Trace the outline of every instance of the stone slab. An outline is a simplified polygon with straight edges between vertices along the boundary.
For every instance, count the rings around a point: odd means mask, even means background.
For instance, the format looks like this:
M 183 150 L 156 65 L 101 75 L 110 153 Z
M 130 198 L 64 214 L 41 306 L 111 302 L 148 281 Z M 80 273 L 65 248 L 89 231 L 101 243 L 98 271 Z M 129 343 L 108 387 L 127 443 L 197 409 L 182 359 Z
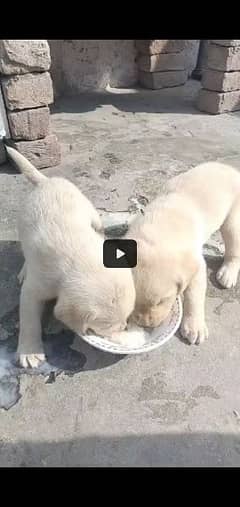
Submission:
M 207 112 L 213 114 L 217 114 L 227 112 L 235 111 L 240 109 L 240 90 L 236 91 L 226 92 L 221 93 L 219 92 L 202 89 L 199 94 L 197 105 L 199 110 Z
M 10 75 L 15 74 L 23 74 L 38 71 L 45 71 L 49 70 L 51 63 L 50 51 L 48 43 L 46 40 L 0 40 L 0 74 Z
M 26 157 L 36 168 L 40 169 L 55 166 L 59 164 L 61 157 L 60 146 L 56 136 L 53 133 L 40 140 L 30 141 L 15 141 L 9 140 L 9 145 L 13 147 Z
M 41 139 L 47 136 L 49 130 L 50 116 L 49 109 L 46 105 L 46 107 L 37 108 L 15 112 L 8 112 L 8 118 L 11 136 L 14 140 L 34 140 Z
M 176 53 L 181 51 L 185 48 L 186 44 L 186 40 L 137 40 L 136 43 L 136 47 L 138 51 L 142 54 L 147 55 L 153 55 L 161 53 Z
M 208 68 L 215 70 L 224 71 L 236 71 L 240 70 L 240 47 L 226 47 L 214 44 L 209 44 L 207 64 Z
M 176 70 L 185 70 L 185 56 L 184 52 L 179 52 L 181 53 L 162 54 L 147 56 L 139 56 L 138 61 L 139 70 L 151 72 L 161 71 Z
M 188 71 L 184 70 L 183 71 L 178 71 L 154 72 L 140 71 L 139 76 L 139 80 L 140 84 L 146 88 L 151 89 L 158 89 L 171 87 L 183 85 L 187 81 L 188 75 Z
M 43 73 L 31 73 L 23 75 L 2 78 L 2 87 L 7 109 L 12 110 L 30 109 L 47 105 L 53 102 L 53 90 L 52 81 L 49 72 L 45 72 Z
M 203 88 L 210 90 L 222 92 L 220 91 L 232 91 L 240 89 L 240 71 L 230 72 L 224 72 L 208 69 L 203 72 L 202 84 Z
M 212 40 L 213 43 L 221 46 L 230 46 L 228 47 L 240 46 L 240 40 Z

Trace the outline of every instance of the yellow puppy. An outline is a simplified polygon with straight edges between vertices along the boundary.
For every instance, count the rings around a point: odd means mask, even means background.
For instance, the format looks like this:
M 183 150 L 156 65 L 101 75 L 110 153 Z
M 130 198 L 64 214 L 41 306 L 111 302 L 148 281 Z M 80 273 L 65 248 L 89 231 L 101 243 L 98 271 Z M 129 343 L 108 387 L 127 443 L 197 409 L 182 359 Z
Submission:
M 7 152 L 25 175 L 35 186 L 22 204 L 19 220 L 19 235 L 25 259 L 25 263 L 19 277 L 23 282 L 20 299 L 20 330 L 17 354 L 22 366 L 37 366 L 45 359 L 41 337 L 41 318 L 44 301 L 56 298 L 55 316 L 78 334 L 90 332 L 111 338 L 126 327 L 128 317 L 133 311 L 135 300 L 135 292 L 131 269 L 108 269 L 103 266 L 102 252 L 104 238 L 98 231 L 102 230 L 101 220 L 94 207 L 75 185 L 63 178 L 58 177 L 48 178 L 41 173 L 16 150 L 7 147 Z
M 137 267 L 133 269 L 136 293 L 136 301 L 134 317 L 138 325 L 156 327 L 167 317 L 178 294 L 184 294 L 184 313 L 181 328 L 182 336 L 188 339 L 190 343 L 202 343 L 208 334 L 205 318 L 206 266 L 202 254 L 202 246 L 216 230 L 220 229 L 225 245 L 225 256 L 223 264 L 217 274 L 217 279 L 222 286 L 228 288 L 235 286 L 240 268 L 240 175 L 238 171 L 229 166 L 214 162 L 208 162 L 200 165 L 170 180 L 167 184 L 163 194 L 155 199 L 147 208 L 144 216 L 140 216 L 132 222 L 127 236 L 136 240 L 138 244 L 138 262 Z

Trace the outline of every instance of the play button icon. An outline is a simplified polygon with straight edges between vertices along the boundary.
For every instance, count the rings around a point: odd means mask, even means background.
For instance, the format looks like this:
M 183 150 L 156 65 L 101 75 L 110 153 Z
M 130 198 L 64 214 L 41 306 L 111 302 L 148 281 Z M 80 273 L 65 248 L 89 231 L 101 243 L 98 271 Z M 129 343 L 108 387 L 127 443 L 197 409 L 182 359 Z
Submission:
M 110 268 L 132 268 L 136 266 L 137 262 L 137 244 L 135 240 L 127 239 L 110 239 L 104 241 L 103 248 L 103 263 L 105 267 Z
M 125 255 L 125 254 L 126 253 L 121 250 L 117 249 L 116 254 L 116 258 L 118 259 Z

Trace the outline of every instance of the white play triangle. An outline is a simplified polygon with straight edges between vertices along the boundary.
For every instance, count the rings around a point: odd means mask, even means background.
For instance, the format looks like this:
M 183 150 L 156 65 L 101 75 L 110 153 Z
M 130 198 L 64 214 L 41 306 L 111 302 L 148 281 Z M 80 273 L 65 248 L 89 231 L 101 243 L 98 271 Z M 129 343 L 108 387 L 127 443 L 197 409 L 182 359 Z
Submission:
M 121 251 L 123 250 L 117 249 L 116 252 L 116 258 L 118 259 L 124 256 L 125 254 L 125 252 Z

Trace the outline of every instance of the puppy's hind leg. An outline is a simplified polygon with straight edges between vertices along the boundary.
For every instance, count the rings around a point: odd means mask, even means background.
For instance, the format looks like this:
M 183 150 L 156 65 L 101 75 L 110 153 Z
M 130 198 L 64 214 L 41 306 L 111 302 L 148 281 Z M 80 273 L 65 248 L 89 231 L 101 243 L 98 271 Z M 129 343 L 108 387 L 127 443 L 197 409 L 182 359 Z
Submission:
M 38 367 L 41 362 L 45 361 L 45 357 L 43 347 L 41 336 L 41 319 L 43 308 L 43 302 L 38 299 L 38 295 L 36 291 L 27 280 L 24 280 L 20 297 L 20 329 L 18 346 L 17 351 L 17 358 L 21 366 L 25 368 L 30 367 Z
M 219 283 L 225 288 L 230 288 L 236 285 L 240 268 L 240 195 L 238 199 L 234 204 L 228 216 L 223 224 L 221 228 L 221 232 L 225 245 L 225 252 L 224 261 L 221 267 L 218 271 L 216 277 Z

